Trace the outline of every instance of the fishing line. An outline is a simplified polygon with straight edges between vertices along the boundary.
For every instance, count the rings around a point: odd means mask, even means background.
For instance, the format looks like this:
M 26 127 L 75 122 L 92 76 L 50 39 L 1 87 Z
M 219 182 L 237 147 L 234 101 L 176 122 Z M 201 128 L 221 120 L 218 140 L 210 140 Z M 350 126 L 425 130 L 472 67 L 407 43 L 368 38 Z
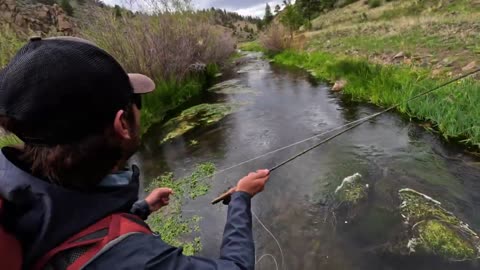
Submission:
M 252 211 L 251 210 L 252 214 L 259 223 L 275 241 L 279 249 L 281 255 L 282 269 L 286 270 L 285 269 L 285 263 L 283 250 L 279 242 L 272 232 L 268 229 L 255 213 L 256 212 Z M 268 255 L 270 255 L 274 260 L 277 270 L 279 269 L 278 266 L 276 259 L 273 255 L 269 254 L 264 254 L 257 262 L 257 263 L 261 261 L 262 258 Z
M 474 74 L 480 72 L 480 68 L 477 69 L 465 74 L 450 80 L 435 87 L 429 90 L 416 95 L 403 102 L 400 102 L 384 110 L 364 118 L 354 121 L 342 126 L 318 135 L 313 136 L 300 142 L 304 142 L 323 135 L 330 132 L 348 127 L 344 130 L 331 136 L 324 140 L 307 149 L 276 165 L 268 171 L 272 172 L 296 159 L 317 148 L 322 145 L 347 132 L 361 125 L 366 122 L 394 109 L 402 105 L 419 98 L 427 95 L 457 81 L 461 80 Z M 218 197 L 212 201 L 212 204 L 215 204 L 228 198 L 231 195 L 227 192 Z M 271 153 L 268 153 L 261 156 L 269 155 Z M 291 145 L 296 145 L 299 143 L 295 143 Z M 233 166 L 230 168 L 234 168 L 238 166 Z M 277 152 L 275 150 L 271 152 Z M 255 158 L 251 160 L 258 159 Z

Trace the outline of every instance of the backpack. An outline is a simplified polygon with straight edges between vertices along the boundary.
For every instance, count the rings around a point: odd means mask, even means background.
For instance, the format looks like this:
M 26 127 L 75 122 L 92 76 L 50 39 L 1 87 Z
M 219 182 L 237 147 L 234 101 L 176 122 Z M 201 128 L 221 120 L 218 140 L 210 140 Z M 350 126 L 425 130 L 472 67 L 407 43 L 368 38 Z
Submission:
M 74 235 L 55 248 L 50 251 L 37 261 L 33 269 L 36 270 L 44 269 L 51 270 L 73 270 L 82 269 L 98 257 L 129 236 L 136 233 L 152 234 L 152 232 L 146 223 L 138 217 L 134 215 L 123 213 L 117 213 L 106 217 Z M 5 269 L 20 270 L 22 263 L 22 254 L 20 244 L 13 235 L 6 232 L 0 224 L 0 253 L 3 258 L 9 258 L 8 260 L 0 259 L 0 269 Z M 3 201 L 0 197 L 0 215 L 3 205 Z
M 22 252 L 21 247 L 19 242 L 13 235 L 6 231 L 2 224 L 4 219 L 4 212 L 5 208 L 4 201 L 1 197 L 0 200 L 0 259 L 0 269 L 16 270 L 20 270 L 22 266 Z

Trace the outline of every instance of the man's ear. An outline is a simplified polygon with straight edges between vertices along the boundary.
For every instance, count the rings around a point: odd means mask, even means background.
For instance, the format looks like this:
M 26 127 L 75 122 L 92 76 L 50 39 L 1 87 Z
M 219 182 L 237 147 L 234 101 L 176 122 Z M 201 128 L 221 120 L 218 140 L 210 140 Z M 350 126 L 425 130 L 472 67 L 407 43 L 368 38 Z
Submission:
M 116 115 L 114 120 L 113 127 L 114 125 L 114 130 L 117 136 L 118 136 L 122 139 L 128 140 L 131 139 L 130 128 L 124 116 L 125 115 L 125 111 L 123 110 L 119 110 Z

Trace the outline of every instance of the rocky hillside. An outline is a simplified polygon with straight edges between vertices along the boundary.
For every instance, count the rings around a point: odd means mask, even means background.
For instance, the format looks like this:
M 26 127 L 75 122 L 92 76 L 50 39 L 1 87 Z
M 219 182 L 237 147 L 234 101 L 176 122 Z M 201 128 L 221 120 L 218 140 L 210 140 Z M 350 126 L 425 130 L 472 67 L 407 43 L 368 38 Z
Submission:
M 74 28 L 72 21 L 65 13 L 63 9 L 56 4 L 52 5 L 48 5 L 39 3 L 30 5 L 21 4 L 14 0 L 0 0 L 0 24 L 8 24 L 18 32 L 21 32 L 25 34 L 35 34 L 42 35 L 54 32 L 56 32 L 67 35 L 67 34 L 73 34 Z
M 367 58 L 371 61 L 386 64 L 395 64 L 410 65 L 430 69 L 433 76 L 452 76 L 471 70 L 480 65 L 480 0 L 425 0 L 421 1 L 409 0 L 400 1 L 359 1 L 341 8 L 335 9 L 320 16 L 312 21 L 313 29 L 299 36 L 309 40 L 306 50 L 313 51 L 323 51 L 351 56 Z M 378 5 L 371 5 L 372 2 L 378 2 Z

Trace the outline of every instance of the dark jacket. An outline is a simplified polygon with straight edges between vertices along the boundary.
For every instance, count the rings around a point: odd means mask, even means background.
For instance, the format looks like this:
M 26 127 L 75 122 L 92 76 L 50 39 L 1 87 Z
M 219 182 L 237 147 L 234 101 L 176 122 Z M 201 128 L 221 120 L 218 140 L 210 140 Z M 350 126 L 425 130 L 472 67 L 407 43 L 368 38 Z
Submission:
M 25 269 L 30 269 L 35 262 L 43 255 L 63 242 L 69 237 L 108 215 L 120 212 L 130 212 L 132 205 L 138 200 L 138 173 L 133 173 L 132 179 L 128 185 L 112 187 L 99 187 L 94 191 L 86 193 L 65 189 L 59 186 L 53 185 L 32 175 L 26 170 L 26 166 L 15 160 L 13 150 L 5 148 L 0 154 L 0 196 L 7 201 L 6 211 L 7 215 L 5 227 L 16 235 L 17 239 L 21 242 L 24 253 Z M 209 259 L 197 257 L 190 257 L 182 255 L 182 249 L 170 246 L 163 242 L 159 236 L 140 234 L 133 234 L 127 237 L 99 256 L 84 269 L 160 269 L 164 270 L 175 269 L 254 269 L 255 259 L 250 206 L 250 195 L 239 192 L 233 195 L 229 206 L 227 220 L 219 259 Z

